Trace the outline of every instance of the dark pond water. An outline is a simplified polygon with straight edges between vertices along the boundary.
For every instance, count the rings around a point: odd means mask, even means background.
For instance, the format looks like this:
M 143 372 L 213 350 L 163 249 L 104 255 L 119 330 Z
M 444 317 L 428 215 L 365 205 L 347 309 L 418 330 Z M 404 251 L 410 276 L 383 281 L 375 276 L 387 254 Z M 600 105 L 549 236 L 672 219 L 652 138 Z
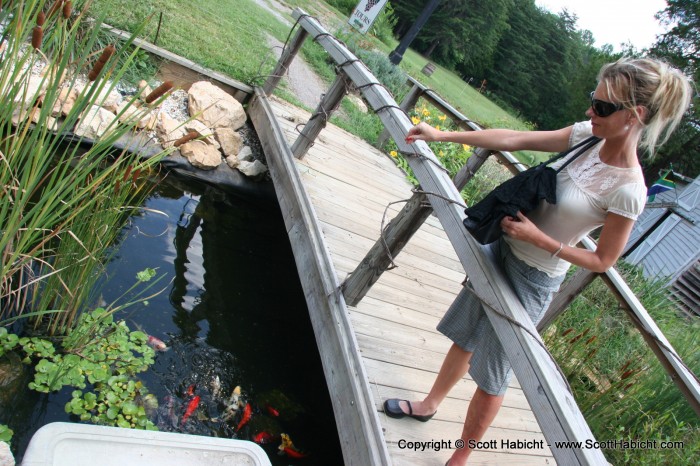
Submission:
M 157 288 L 165 290 L 146 304 L 133 306 L 115 317 L 124 319 L 130 328 L 140 327 L 147 333 L 163 340 L 169 347 L 168 351 L 157 353 L 155 365 L 140 376 L 150 392 L 158 397 L 160 408 L 155 420 L 161 429 L 198 435 L 250 439 L 262 430 L 275 435 L 287 433 L 296 447 L 308 453 L 306 458 L 294 459 L 277 455 L 278 439 L 263 446 L 273 464 L 339 465 L 343 463 L 330 401 L 306 305 L 282 218 L 277 204 L 228 194 L 200 183 L 171 176 L 160 182 L 140 214 L 130 219 L 113 261 L 108 266 L 109 280 L 101 292 L 105 301 L 110 302 L 134 284 L 136 273 L 150 266 L 165 277 Z M 14 429 L 13 449 L 19 461 L 32 435 L 41 426 L 54 421 L 75 421 L 64 412 L 64 405 L 70 398 L 70 390 L 43 396 L 27 390 L 26 398 L 0 415 L 0 421 Z M 225 399 L 237 385 L 241 387 L 242 397 L 253 405 L 251 421 L 237 433 L 234 428 L 240 418 L 240 413 L 229 423 L 211 420 L 223 414 L 224 406 L 212 396 L 217 376 Z M 201 399 L 197 414 L 191 416 L 184 425 L 180 421 L 187 402 L 187 389 L 192 386 Z

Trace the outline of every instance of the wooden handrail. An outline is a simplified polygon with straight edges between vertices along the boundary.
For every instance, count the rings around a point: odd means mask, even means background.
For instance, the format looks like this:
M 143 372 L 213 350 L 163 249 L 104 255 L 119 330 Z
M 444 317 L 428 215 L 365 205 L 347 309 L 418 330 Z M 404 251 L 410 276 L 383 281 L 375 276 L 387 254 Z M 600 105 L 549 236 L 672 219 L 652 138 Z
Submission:
M 607 463 L 600 449 L 572 448 L 558 448 L 555 442 L 579 442 L 583 445 L 594 437 L 567 387 L 567 383 L 546 351 L 524 309 L 507 280 L 500 272 L 489 252 L 470 237 L 462 225 L 463 214 L 462 201 L 458 191 L 428 146 L 422 140 L 409 146 L 403 139 L 412 125 L 405 113 L 398 106 L 391 95 L 362 63 L 341 43 L 331 35 L 314 19 L 299 9 L 294 9 L 293 16 L 299 23 L 329 55 L 346 74 L 377 114 L 403 153 L 416 154 L 408 157 L 408 162 L 425 192 L 433 193 L 427 197 L 444 228 L 474 286 L 489 303 L 487 313 L 512 364 L 519 381 L 557 461 L 569 465 L 597 465 Z M 507 315 L 507 320 L 498 314 Z

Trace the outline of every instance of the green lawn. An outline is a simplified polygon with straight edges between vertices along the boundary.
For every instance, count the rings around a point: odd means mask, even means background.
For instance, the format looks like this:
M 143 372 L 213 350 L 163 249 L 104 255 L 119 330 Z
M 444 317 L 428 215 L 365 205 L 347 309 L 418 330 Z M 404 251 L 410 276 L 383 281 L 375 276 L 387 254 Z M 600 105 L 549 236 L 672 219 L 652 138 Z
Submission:
M 157 45 L 211 69 L 248 84 L 262 84 L 276 62 L 268 43 L 268 34 L 283 43 L 289 35 L 290 27 L 269 11 L 252 0 L 224 0 L 217 2 L 187 2 L 183 0 L 158 0 L 151 2 L 132 0 L 93 0 L 93 15 L 105 14 L 105 22 L 123 30 L 134 31 L 141 22 L 149 20 L 142 37 L 152 42 L 157 39 Z M 438 66 L 432 76 L 426 76 L 420 72 L 428 60 L 409 49 L 400 65 L 408 74 L 439 94 L 467 117 L 485 127 L 506 127 L 516 129 L 529 129 L 527 125 L 496 105 L 452 72 Z M 284 3 L 290 7 L 299 7 L 318 18 L 331 33 L 345 38 L 353 36 L 387 54 L 394 49 L 398 42 L 387 45 L 370 36 L 361 36 L 346 26 L 346 18 L 322 0 L 289 0 Z M 345 118 L 334 118 L 335 123 L 372 143 L 382 128 L 375 115 L 365 115 L 355 110 L 352 105 L 344 104 Z M 320 46 L 307 40 L 302 52 L 308 63 L 328 82 L 332 82 L 334 71 Z M 282 87 L 276 94 L 296 104 L 300 104 L 289 91 L 282 79 Z M 534 154 L 523 154 L 522 159 L 531 161 Z

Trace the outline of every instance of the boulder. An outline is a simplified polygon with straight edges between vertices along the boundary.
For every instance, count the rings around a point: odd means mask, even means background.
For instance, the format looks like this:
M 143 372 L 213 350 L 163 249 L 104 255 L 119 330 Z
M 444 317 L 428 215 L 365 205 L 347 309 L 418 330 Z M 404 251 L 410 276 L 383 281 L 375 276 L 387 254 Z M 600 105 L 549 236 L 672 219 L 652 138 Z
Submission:
M 120 122 L 123 123 L 133 124 L 136 128 L 140 129 L 153 130 L 156 124 L 156 115 L 147 107 L 139 108 L 129 104 L 128 102 L 122 102 L 117 109 L 117 117 Z
M 221 127 L 219 128 L 215 128 L 214 135 L 220 146 L 222 151 L 226 157 L 239 155 L 238 154 L 241 149 L 242 139 L 240 134 L 234 130 L 228 127 Z
M 75 104 L 76 100 L 78 96 L 78 92 L 73 88 L 63 87 L 60 91 L 58 96 L 54 103 L 51 114 L 54 117 L 59 117 L 68 115 L 72 109 Z
M 248 146 L 244 146 L 239 152 L 237 158 L 238 156 L 239 161 L 244 161 L 253 162 L 254 160 L 252 149 Z
M 230 155 L 225 158 L 225 161 L 228 166 L 232 169 L 237 168 L 240 162 L 237 156 L 235 155 Z
M 74 130 L 75 134 L 82 137 L 86 137 L 92 139 L 98 139 L 106 133 L 108 129 L 113 128 L 116 118 L 115 114 L 103 108 L 96 105 L 94 105 L 82 114 L 79 121 Z
M 155 129 L 156 134 L 164 148 L 168 148 L 172 146 L 174 142 L 185 135 L 186 131 L 182 123 L 170 117 L 165 112 L 161 112 L 158 114 L 158 118 Z
M 186 143 L 179 147 L 181 154 L 195 167 L 205 170 L 212 170 L 219 166 L 222 160 L 221 153 L 214 147 L 199 140 L 195 140 Z
M 220 149 L 220 145 L 216 140 L 214 136 L 214 131 L 199 120 L 194 119 L 184 122 L 185 134 L 191 131 L 195 131 L 200 134 L 201 138 L 199 139 L 210 145 L 215 147 L 217 150 Z
M 12 123 L 16 125 L 25 120 L 26 120 L 31 109 L 34 104 L 45 92 L 46 82 L 42 76 L 30 75 L 26 81 L 26 83 L 22 83 L 19 91 L 14 96 L 13 100 L 14 106 L 13 105 Z
M 268 170 L 266 166 L 258 160 L 254 160 L 253 162 L 247 161 L 239 161 L 237 169 L 245 175 L 249 177 L 257 180 L 261 179 Z
M 96 96 L 93 96 L 93 103 L 115 114 L 117 113 L 118 106 L 122 103 L 124 99 L 120 93 L 114 89 L 113 90 L 108 82 L 99 92 Z M 88 83 L 86 84 L 76 84 L 75 89 L 79 95 L 86 95 L 90 91 L 86 87 L 94 83 Z
M 235 98 L 218 87 L 206 81 L 200 81 L 192 84 L 188 92 L 188 100 L 190 115 L 201 121 L 210 128 L 229 127 L 235 131 L 244 125 L 247 117 L 241 104 Z

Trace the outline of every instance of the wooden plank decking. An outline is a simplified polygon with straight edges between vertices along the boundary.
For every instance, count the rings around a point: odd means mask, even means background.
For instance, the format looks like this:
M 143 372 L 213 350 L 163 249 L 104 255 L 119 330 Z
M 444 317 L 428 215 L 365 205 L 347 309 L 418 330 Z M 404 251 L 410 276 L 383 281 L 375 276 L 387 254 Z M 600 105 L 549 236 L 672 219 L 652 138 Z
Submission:
M 437 323 L 460 289 L 464 271 L 438 220 L 431 216 L 394 261 L 399 267 L 384 273 L 357 307 L 348 307 L 349 317 L 391 461 L 395 465 L 443 465 L 451 452 L 432 448 L 417 452 L 398 446 L 402 442 L 454 442 L 459 436 L 467 405 L 476 385 L 468 378 L 463 379 L 452 391 L 433 420 L 427 423 L 391 419 L 383 414 L 381 406 L 384 398 L 395 397 L 412 399 L 422 397 L 428 390 L 451 342 L 435 330 Z M 378 238 L 385 210 L 390 203 L 411 198 L 411 186 L 390 158 L 359 139 L 332 125 L 328 125 L 303 159 L 296 161 L 296 167 L 310 199 L 339 283 L 355 268 Z M 556 464 L 522 391 L 515 380 L 506 395 L 503 408 L 484 440 L 497 440 L 497 448 L 474 452 L 472 464 L 524 465 Z M 309 113 L 272 97 L 270 103 L 290 147 L 298 136 L 297 125 L 310 119 Z M 534 440 L 542 444 L 543 448 L 518 449 L 502 448 L 500 441 Z M 389 206 L 385 225 L 402 207 L 402 203 Z M 338 420 L 338 428 L 343 430 L 343 422 Z

